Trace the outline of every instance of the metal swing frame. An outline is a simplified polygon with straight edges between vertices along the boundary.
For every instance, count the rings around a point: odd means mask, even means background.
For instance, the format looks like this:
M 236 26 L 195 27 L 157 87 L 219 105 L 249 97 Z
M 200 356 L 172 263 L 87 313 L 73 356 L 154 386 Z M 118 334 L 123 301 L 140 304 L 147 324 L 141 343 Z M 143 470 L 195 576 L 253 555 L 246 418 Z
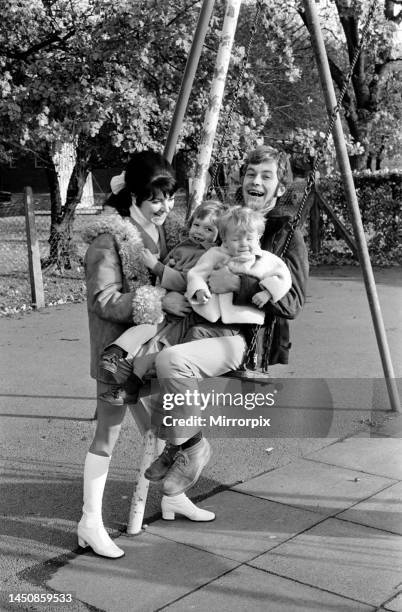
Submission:
M 372 1 L 365 24 L 348 73 L 338 99 L 336 98 L 323 39 L 315 0 L 303 0 L 304 7 L 309 24 L 309 28 L 329 118 L 329 122 L 323 142 L 307 180 L 305 190 L 297 212 L 291 223 L 291 228 L 281 256 L 284 256 L 297 226 L 299 225 L 305 204 L 315 182 L 316 171 L 321 160 L 325 146 L 332 132 L 339 165 L 356 241 L 372 318 L 381 359 L 391 407 L 393 411 L 400 411 L 400 401 L 380 307 L 359 208 L 340 118 L 340 109 L 342 101 L 351 80 L 356 63 L 366 40 L 368 30 L 376 8 L 377 0 Z M 238 85 L 242 78 L 263 6 L 262 0 L 258 0 L 256 13 L 250 34 L 250 38 L 242 68 L 239 76 L 221 140 L 217 150 L 216 160 L 222 150 L 225 138 L 230 126 L 231 116 L 237 99 Z M 212 189 L 218 169 L 216 165 L 211 182 Z M 206 143 L 202 133 L 200 139 L 201 147 Z M 255 344 L 258 328 L 256 330 L 251 345 Z M 197 198 L 192 197 L 192 203 L 197 205 Z M 232 4 L 236 0 L 228 0 L 228 8 Z M 237 20 L 232 27 L 236 27 Z M 242 0 L 237 0 L 238 5 Z

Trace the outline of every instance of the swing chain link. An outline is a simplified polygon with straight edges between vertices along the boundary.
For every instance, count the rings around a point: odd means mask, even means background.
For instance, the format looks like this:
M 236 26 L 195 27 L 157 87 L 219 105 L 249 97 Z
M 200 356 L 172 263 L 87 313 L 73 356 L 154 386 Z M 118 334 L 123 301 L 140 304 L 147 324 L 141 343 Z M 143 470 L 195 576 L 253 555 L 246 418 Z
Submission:
M 301 202 L 298 210 L 290 225 L 291 229 L 287 237 L 281 257 L 285 254 L 288 248 L 295 230 L 300 223 L 304 207 L 312 189 L 315 184 L 315 178 L 318 167 L 321 161 L 330 136 L 340 111 L 342 102 L 353 76 L 355 67 L 360 54 L 366 42 L 366 36 L 376 8 L 377 0 L 373 0 L 372 4 L 368 13 L 366 21 L 362 31 L 360 41 L 356 49 L 351 63 L 349 72 L 346 76 L 343 86 L 331 115 L 330 120 L 325 133 L 323 141 L 317 152 L 312 170 L 309 173 Z
M 240 86 L 243 80 L 244 73 L 246 69 L 249 57 L 257 29 L 264 3 L 263 0 L 257 0 L 257 6 L 252 25 L 250 28 L 250 35 L 245 53 L 242 60 L 240 71 L 233 90 L 232 99 L 225 123 L 220 141 L 218 145 L 213 164 L 213 170 L 210 183 L 207 192 L 207 198 L 211 196 L 213 190 L 216 185 L 216 181 L 219 168 L 219 161 L 227 135 L 231 125 L 232 117 L 240 91 Z

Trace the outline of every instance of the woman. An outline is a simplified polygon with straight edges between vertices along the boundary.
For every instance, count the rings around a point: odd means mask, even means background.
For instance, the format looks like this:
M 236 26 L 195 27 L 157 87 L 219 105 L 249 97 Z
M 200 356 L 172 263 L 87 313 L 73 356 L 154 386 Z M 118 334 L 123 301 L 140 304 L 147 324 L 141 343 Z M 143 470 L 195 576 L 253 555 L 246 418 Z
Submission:
M 111 540 L 102 523 L 102 499 L 112 453 L 120 432 L 122 422 L 126 411 L 126 405 L 115 407 L 103 402 L 100 395 L 112 390 L 112 385 L 98 370 L 97 366 L 102 350 L 133 324 L 159 322 L 162 316 L 164 291 L 154 285 L 155 281 L 143 262 L 142 253 L 145 248 L 163 258 L 174 244 L 178 234 L 178 223 L 165 222 L 174 204 L 174 194 L 177 188 L 173 168 L 160 154 L 150 151 L 143 151 L 132 156 L 123 175 L 114 178 L 111 184 L 113 192 L 106 203 L 109 214 L 105 214 L 87 230 L 85 238 L 90 244 L 85 257 L 85 272 L 86 278 L 91 354 L 91 376 L 97 380 L 97 426 L 94 438 L 86 457 L 84 469 L 84 496 L 83 515 L 78 525 L 78 545 L 85 547 L 90 546 L 94 552 L 104 557 L 115 558 L 123 556 L 124 552 Z M 196 508 L 185 496 L 181 503 L 194 520 L 212 520 L 199 515 L 206 512 Z M 128 388 L 127 403 L 135 403 L 139 390 L 139 383 L 133 380 Z M 183 316 L 188 309 L 184 304 L 182 310 Z

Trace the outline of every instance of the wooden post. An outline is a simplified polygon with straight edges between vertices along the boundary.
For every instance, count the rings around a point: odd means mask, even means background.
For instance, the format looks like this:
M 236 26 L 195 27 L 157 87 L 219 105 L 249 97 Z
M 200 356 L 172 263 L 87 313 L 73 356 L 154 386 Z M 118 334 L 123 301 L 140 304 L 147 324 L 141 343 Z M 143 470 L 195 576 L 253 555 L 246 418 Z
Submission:
M 191 92 L 194 79 L 201 54 L 210 19 L 212 14 L 215 0 L 204 0 L 200 13 L 190 52 L 187 61 L 172 121 L 166 143 L 164 153 L 165 158 L 170 162 L 172 162 L 178 138 Z
M 37 239 L 33 200 L 33 195 L 31 187 L 24 188 L 24 203 L 26 226 L 27 243 L 28 253 L 28 261 L 32 301 L 33 307 L 38 309 L 45 307 L 43 281 L 40 257 L 39 244 Z
M 395 411 L 400 411 L 400 403 L 398 391 L 379 301 L 367 246 L 350 164 L 349 160 L 339 112 L 333 130 L 333 135 L 338 163 L 343 181 L 344 188 L 352 223 L 369 304 L 389 397 L 391 408 Z M 328 60 L 319 20 L 317 9 L 314 0 L 303 0 L 314 50 L 328 115 L 331 116 L 337 103 Z
M 200 143 L 196 161 L 195 175 L 192 187 L 193 191 L 190 200 L 190 205 L 189 210 L 190 214 L 201 202 L 204 194 L 208 170 L 210 163 L 214 140 L 224 93 L 227 73 L 229 65 L 236 27 L 241 4 L 241 0 L 228 0 L 227 3 L 215 69 L 209 98 L 209 102 L 200 139 Z

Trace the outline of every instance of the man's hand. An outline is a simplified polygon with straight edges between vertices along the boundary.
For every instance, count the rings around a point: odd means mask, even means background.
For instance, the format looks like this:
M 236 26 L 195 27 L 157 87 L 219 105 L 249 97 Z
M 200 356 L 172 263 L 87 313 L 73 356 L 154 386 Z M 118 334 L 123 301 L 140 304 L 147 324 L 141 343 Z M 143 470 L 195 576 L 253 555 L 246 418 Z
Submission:
M 162 306 L 164 311 L 170 314 L 182 317 L 186 316 L 192 309 L 185 296 L 177 292 L 171 291 L 165 295 L 162 299 Z
M 143 261 L 146 267 L 152 270 L 158 262 L 159 261 L 156 255 L 152 253 L 149 249 L 145 248 L 144 248 L 142 252 Z
M 240 287 L 240 277 L 236 275 L 229 271 L 227 267 L 223 267 L 219 269 L 213 270 L 208 280 L 208 283 L 212 293 L 226 293 L 235 291 L 239 291 Z
M 211 297 L 211 296 L 210 292 L 204 289 L 200 289 L 195 292 L 195 298 L 198 304 L 202 305 L 207 303 Z
M 266 289 L 255 294 L 252 298 L 252 303 L 258 307 L 258 308 L 262 308 L 271 298 L 272 296 Z

